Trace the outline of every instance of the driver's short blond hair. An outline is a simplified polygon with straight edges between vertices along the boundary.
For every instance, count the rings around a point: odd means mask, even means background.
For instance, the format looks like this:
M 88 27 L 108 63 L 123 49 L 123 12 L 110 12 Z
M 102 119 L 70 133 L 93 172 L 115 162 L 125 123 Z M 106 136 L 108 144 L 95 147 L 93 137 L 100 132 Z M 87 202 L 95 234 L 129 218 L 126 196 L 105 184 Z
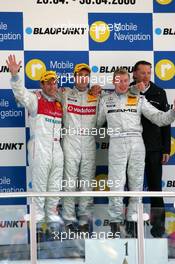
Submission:
M 120 68 L 120 69 L 115 70 L 114 74 L 113 75 L 113 80 L 115 80 L 115 77 L 118 75 L 126 75 L 124 74 L 128 75 L 129 79 L 130 77 L 130 76 L 127 70 L 125 69 Z

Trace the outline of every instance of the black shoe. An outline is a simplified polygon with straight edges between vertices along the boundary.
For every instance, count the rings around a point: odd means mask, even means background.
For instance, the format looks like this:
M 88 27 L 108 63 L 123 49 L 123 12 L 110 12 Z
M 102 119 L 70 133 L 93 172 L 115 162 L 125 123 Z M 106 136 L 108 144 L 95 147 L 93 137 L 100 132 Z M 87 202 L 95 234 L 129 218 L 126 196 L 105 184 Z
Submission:
M 127 236 L 131 238 L 137 238 L 137 222 L 131 221 L 126 221 L 126 228 Z
M 67 234 L 68 239 L 74 239 L 76 237 L 77 239 L 78 233 L 78 229 L 74 224 L 70 224 L 65 226 L 65 230 Z
M 165 231 L 165 227 L 163 226 L 157 225 L 153 225 L 150 231 L 151 235 L 156 238 L 160 238 L 164 235 Z
M 77 232 L 78 230 L 75 226 L 74 224 L 70 224 L 68 225 L 65 226 L 66 232 L 69 232 L 67 231 L 72 232 Z
M 85 225 L 80 225 L 79 227 L 79 231 L 82 232 L 88 232 L 89 234 L 89 224 L 83 224 Z
M 150 222 L 152 226 L 151 230 L 150 231 L 151 235 L 154 237 L 160 238 L 164 235 L 165 231 L 165 209 L 163 208 L 151 208 L 151 218 Z
M 80 225 L 79 228 L 80 232 L 89 232 L 89 224 L 84 224 L 86 225 Z
M 79 228 L 79 238 L 82 239 L 90 238 L 89 228 L 89 224 L 83 224 L 85 225 L 80 225 Z
M 165 209 L 163 208 L 151 208 L 151 212 L 150 223 L 152 226 L 165 226 Z
M 112 235 L 113 233 L 113 238 L 120 237 L 120 223 L 116 222 L 111 222 L 110 224 Z

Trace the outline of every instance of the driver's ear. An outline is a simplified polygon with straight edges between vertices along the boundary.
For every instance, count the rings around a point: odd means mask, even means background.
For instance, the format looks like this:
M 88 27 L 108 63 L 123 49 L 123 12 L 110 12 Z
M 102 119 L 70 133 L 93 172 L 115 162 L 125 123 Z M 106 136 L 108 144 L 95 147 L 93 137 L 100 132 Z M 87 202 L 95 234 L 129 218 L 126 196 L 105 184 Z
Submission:
M 136 71 L 133 71 L 133 79 L 135 80 L 137 75 Z

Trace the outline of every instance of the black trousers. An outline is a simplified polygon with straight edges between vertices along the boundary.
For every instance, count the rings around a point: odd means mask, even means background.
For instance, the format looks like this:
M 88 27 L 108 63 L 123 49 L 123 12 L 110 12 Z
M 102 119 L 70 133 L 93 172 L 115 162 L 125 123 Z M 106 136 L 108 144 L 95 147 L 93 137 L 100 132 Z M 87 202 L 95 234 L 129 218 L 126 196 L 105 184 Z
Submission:
M 147 182 L 149 191 L 162 191 L 162 152 L 160 151 L 146 151 L 145 167 L 146 178 Z M 165 213 L 163 197 L 152 197 L 150 198 L 151 206 L 151 224 L 160 224 L 164 224 L 165 220 Z

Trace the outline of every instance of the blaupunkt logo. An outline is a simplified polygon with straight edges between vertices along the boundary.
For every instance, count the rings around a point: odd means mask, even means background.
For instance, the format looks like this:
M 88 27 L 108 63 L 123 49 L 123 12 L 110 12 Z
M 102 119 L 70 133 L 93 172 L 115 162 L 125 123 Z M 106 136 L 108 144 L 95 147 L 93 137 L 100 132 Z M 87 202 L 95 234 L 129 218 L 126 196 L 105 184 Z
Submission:
M 175 28 L 170 27 L 166 28 L 168 27 L 163 28 L 159 28 L 159 27 L 155 29 L 155 34 L 159 36 L 161 35 L 166 36 L 174 36 L 175 34 Z
M 113 66 L 102 65 L 98 66 L 94 65 L 92 67 L 92 72 L 97 73 L 113 73 L 117 70 L 121 69 L 121 68 L 126 70 L 130 73 L 134 72 L 133 71 L 133 66 L 117 66 L 111 65 Z
M 46 28 L 41 27 L 37 27 L 31 28 L 32 27 L 27 27 L 25 30 L 26 34 L 31 35 L 31 34 L 36 35 L 69 35 L 69 36 L 71 35 L 75 36 L 76 35 L 84 35 L 87 29 L 88 28 L 82 27 L 44 27 Z

